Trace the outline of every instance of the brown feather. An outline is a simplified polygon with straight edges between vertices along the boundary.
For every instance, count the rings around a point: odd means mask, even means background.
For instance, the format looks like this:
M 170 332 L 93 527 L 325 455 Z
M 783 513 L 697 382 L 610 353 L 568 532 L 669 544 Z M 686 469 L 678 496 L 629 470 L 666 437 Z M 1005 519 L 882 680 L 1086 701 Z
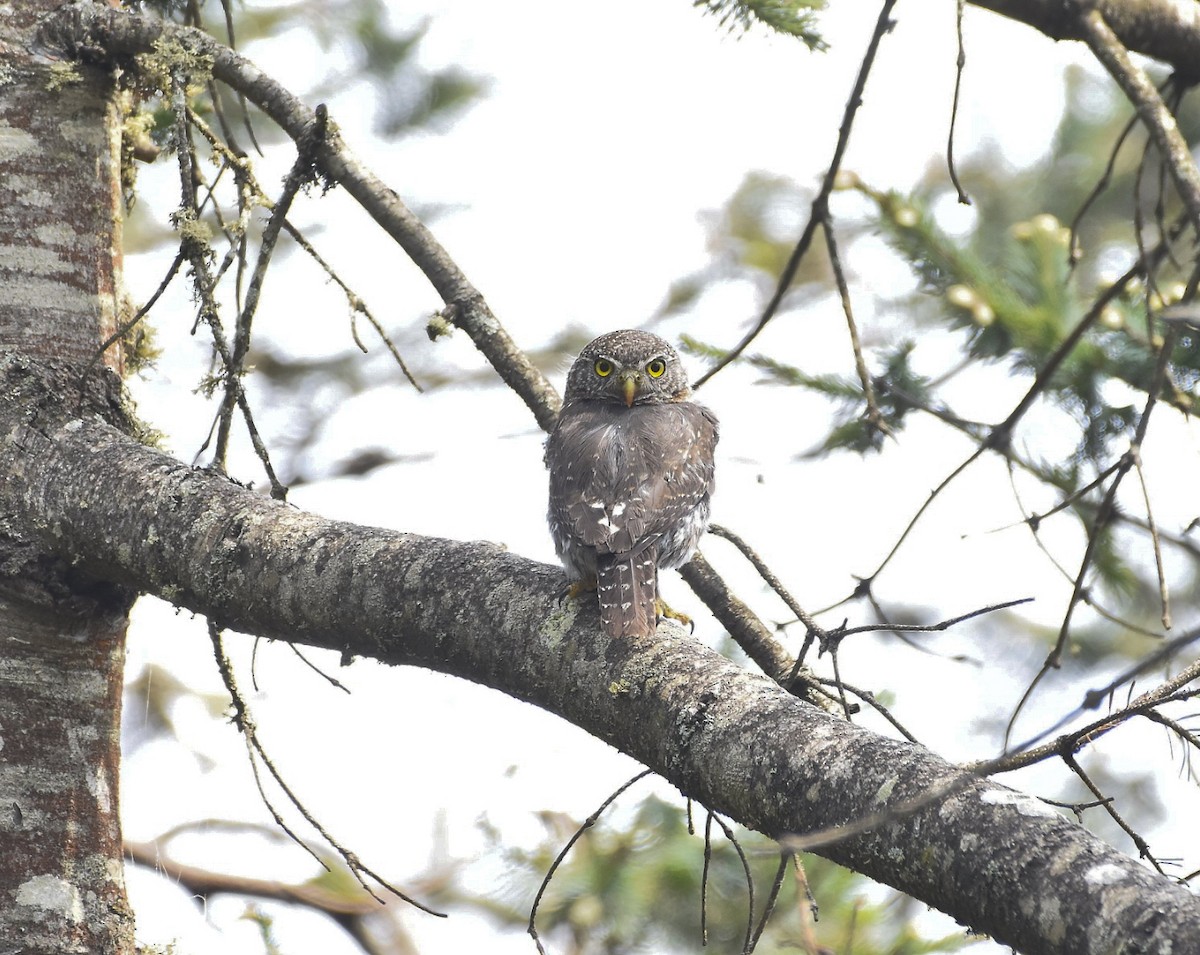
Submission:
M 602 628 L 612 637 L 651 635 L 655 632 L 657 623 L 657 577 L 653 547 L 646 547 L 639 552 L 608 556 L 597 561 L 597 590 Z

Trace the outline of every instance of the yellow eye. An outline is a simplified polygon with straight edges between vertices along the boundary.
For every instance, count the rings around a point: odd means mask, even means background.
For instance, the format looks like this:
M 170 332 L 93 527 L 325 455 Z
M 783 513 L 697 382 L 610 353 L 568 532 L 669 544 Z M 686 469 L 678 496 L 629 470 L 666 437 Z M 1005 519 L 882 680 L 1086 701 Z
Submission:
M 653 378 L 659 378 L 665 373 L 666 367 L 665 362 L 660 358 L 656 358 L 646 365 L 646 372 Z
M 607 377 L 613 372 L 613 366 L 611 362 L 602 358 L 596 361 L 594 365 L 594 370 L 597 375 L 601 377 Z

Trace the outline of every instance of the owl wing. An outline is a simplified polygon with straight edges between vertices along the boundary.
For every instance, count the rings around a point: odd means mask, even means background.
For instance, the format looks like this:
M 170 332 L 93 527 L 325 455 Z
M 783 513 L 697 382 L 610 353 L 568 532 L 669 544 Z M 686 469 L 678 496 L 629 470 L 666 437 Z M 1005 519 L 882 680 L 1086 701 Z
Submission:
M 704 408 L 690 403 L 664 403 L 626 408 L 598 403 L 570 403 L 565 407 L 547 445 L 546 461 L 550 471 L 550 522 L 565 563 L 578 572 L 595 572 L 602 626 L 611 635 L 649 635 L 655 631 L 657 615 L 657 568 L 665 555 L 672 566 L 686 558 L 707 521 L 708 499 L 713 487 L 713 453 L 717 438 L 716 418 Z
M 597 554 L 623 554 L 639 552 L 673 529 L 699 505 L 706 504 L 713 487 L 713 454 L 719 432 L 714 415 L 700 405 L 682 402 L 639 406 L 629 409 L 590 402 L 566 406 L 547 446 L 546 460 L 550 470 L 550 515 L 579 542 L 596 550 Z

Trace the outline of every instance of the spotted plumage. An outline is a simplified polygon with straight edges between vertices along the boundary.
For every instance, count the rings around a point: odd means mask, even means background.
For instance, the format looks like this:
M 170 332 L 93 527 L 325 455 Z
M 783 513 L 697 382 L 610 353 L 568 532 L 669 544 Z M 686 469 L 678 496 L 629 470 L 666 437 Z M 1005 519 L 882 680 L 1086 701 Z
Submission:
M 563 410 L 547 442 L 545 458 L 550 480 L 548 521 L 558 554 L 572 580 L 597 587 L 602 625 L 611 636 L 653 633 L 657 620 L 657 571 L 686 563 L 707 526 L 714 481 L 714 451 L 718 436 L 718 423 L 711 411 L 689 400 L 691 391 L 678 355 L 666 341 L 650 333 L 624 329 L 596 338 L 583 349 L 568 373 Z

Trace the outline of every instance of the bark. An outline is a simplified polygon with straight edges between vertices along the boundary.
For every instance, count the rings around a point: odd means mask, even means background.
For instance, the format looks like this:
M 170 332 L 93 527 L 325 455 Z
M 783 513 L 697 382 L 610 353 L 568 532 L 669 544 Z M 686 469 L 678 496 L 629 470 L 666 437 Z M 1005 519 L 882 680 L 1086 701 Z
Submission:
M 119 732 L 125 624 L 131 593 L 83 577 L 13 528 L 10 512 L 0 507 L 0 951 L 6 953 L 133 953 L 132 921 L 125 896 L 118 809 Z M 115 328 L 120 294 L 119 117 L 105 72 L 94 67 L 54 64 L 30 52 L 37 23 L 56 2 L 7 3 L 0 17 L 0 353 L 67 357 L 82 364 Z M 8 476 L 21 452 L 8 448 L 0 457 L 0 475 Z M 118 368 L 121 354 L 116 349 L 107 360 Z
M 211 472 L 191 468 L 131 440 L 99 417 L 79 414 L 55 398 L 75 377 L 69 366 L 9 356 L 0 359 L 0 455 L 15 465 L 0 478 L 0 513 L 20 515 L 23 533 L 57 553 L 77 571 L 162 597 L 231 628 L 400 664 L 424 666 L 479 682 L 558 714 L 651 767 L 703 804 L 779 839 L 849 825 L 848 836 L 817 848 L 822 855 L 902 890 L 1026 953 L 1143 953 L 1190 950 L 1200 936 L 1200 899 L 1101 842 L 1049 807 L 991 781 L 970 776 L 918 746 L 882 737 L 820 711 L 713 652 L 670 623 L 650 638 L 612 640 L 602 635 L 592 603 L 557 605 L 562 573 L 485 543 L 463 543 L 329 521 L 263 497 Z M 853 824 L 873 817 L 877 824 L 861 832 Z

